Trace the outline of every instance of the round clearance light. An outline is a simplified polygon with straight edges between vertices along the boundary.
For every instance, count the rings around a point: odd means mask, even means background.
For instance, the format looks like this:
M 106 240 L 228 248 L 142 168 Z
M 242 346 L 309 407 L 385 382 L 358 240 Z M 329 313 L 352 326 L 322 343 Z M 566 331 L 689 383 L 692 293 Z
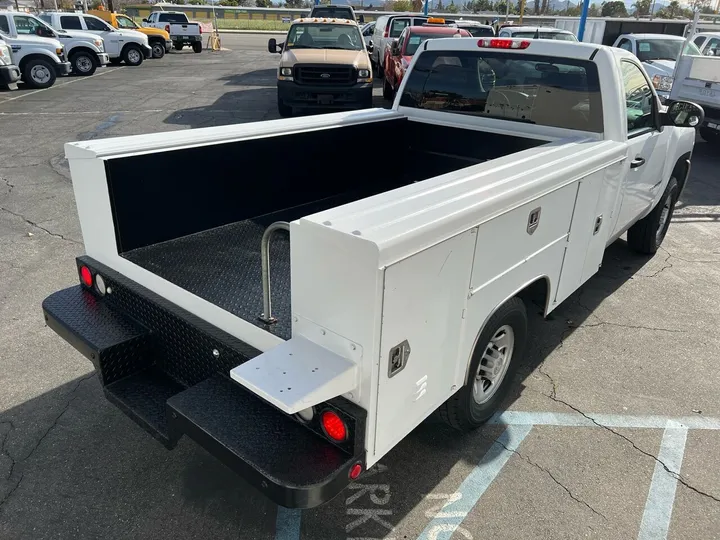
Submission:
M 353 465 L 349 472 L 349 477 L 352 481 L 353 480 L 357 479 L 360 475 L 362 471 L 362 465 L 358 463 L 354 465 Z
M 326 435 L 332 440 L 336 442 L 342 442 L 346 440 L 347 436 L 347 430 L 345 424 L 338 414 L 332 411 L 324 411 L 321 416 L 321 424 Z
M 98 293 L 103 297 L 106 293 L 106 285 L 102 276 L 98 274 L 95 279 L 95 286 Z
M 300 421 L 304 423 L 308 423 L 312 420 L 314 416 L 314 412 L 313 407 L 309 407 L 298 412 L 296 416 Z
M 90 269 L 86 266 L 81 266 L 80 270 L 80 274 L 81 280 L 84 285 L 88 287 L 92 287 L 93 282 L 93 278 Z

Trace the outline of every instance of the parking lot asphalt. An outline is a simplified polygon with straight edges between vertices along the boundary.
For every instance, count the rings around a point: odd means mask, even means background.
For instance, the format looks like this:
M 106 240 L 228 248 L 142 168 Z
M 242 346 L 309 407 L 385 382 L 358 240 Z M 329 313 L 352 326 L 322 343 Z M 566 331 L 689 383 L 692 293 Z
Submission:
M 224 538 L 302 540 L 379 538 L 408 539 L 633 538 L 720 539 L 720 185 L 718 151 L 698 139 L 690 181 L 677 208 L 663 247 L 653 258 L 636 256 L 621 239 L 608 249 L 599 273 L 543 321 L 537 313 L 531 321 L 531 343 L 501 417 L 470 435 L 461 436 L 430 417 L 382 460 L 382 464 L 325 506 L 302 512 L 279 509 L 188 439 L 169 453 L 106 400 L 90 363 L 43 324 L 40 305 L 48 294 L 78 282 L 73 259 L 84 251 L 63 144 L 69 141 L 276 119 L 275 78 L 278 57 L 266 52 L 267 35 L 223 35 L 224 52 L 177 52 L 138 67 L 108 67 L 89 78 L 64 78 L 49 90 L 0 92 L 0 539 L 51 538 Z M 372 152 L 388 151 L 381 136 L 367 143 L 367 168 L 372 175 Z M 251 175 L 238 156 L 237 175 Z M 376 87 L 376 106 L 387 106 Z

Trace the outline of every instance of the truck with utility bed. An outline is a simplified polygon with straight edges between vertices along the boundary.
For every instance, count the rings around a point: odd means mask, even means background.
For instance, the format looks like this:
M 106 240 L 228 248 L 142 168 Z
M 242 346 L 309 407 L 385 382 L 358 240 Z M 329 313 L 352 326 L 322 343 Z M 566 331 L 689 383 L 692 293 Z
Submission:
M 144 27 L 151 28 L 158 28 L 162 29 L 168 33 L 174 49 L 181 50 L 186 46 L 190 46 L 195 53 L 202 53 L 202 28 L 199 22 L 190 22 L 185 12 L 175 12 L 157 11 L 150 14 L 147 18 L 142 20 Z
M 503 402 L 525 353 L 528 308 L 550 313 L 598 270 L 606 247 L 626 232 L 629 247 L 647 255 L 656 252 L 669 226 L 675 204 L 687 181 L 697 124 L 702 121 L 702 108 L 684 101 L 662 106 L 638 59 L 622 49 L 560 41 L 454 38 L 425 41 L 416 53 L 391 110 L 376 109 L 66 144 L 86 253 L 76 260 L 79 284 L 52 294 L 42 303 L 46 323 L 95 364 L 107 398 L 169 449 L 186 434 L 280 505 L 305 508 L 324 503 L 360 477 L 435 410 L 454 428 L 470 431 L 489 419 Z M 348 166 L 349 150 L 379 135 L 392 142 L 392 151 L 374 155 L 373 167 Z M 267 167 L 281 155 L 288 168 Z M 238 158 L 253 177 L 238 175 Z M 214 175 L 206 175 L 206 163 L 214 163 Z

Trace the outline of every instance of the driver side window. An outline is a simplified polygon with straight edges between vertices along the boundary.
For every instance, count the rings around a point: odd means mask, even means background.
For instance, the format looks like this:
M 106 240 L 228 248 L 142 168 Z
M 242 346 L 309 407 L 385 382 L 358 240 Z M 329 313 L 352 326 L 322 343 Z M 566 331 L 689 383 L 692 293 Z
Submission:
M 17 34 L 29 34 L 36 35 L 37 30 L 41 25 L 33 18 L 26 16 L 15 15 L 14 18 Z
M 628 139 L 656 128 L 655 117 L 656 100 L 649 83 L 639 67 L 627 60 L 621 63 L 625 93 Z
M 629 39 L 623 39 L 618 45 L 618 47 L 628 51 L 632 53 L 632 45 Z
M 88 30 L 97 31 L 108 31 L 108 28 L 105 23 L 100 20 L 96 19 L 92 17 L 85 16 L 84 20 Z
M 0 30 L 8 34 L 10 33 L 9 23 L 6 15 L 0 15 Z

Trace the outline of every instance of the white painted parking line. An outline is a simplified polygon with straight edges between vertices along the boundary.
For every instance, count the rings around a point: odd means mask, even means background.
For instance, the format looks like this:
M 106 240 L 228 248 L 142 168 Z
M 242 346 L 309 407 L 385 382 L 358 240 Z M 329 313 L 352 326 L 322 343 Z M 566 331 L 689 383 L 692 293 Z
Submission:
M 696 416 L 680 417 L 671 417 L 655 415 L 642 416 L 602 414 L 589 413 L 585 416 L 577 413 L 544 413 L 507 411 L 493 417 L 489 423 L 504 425 L 542 425 L 580 427 L 595 427 L 600 426 L 612 428 L 625 428 L 638 429 L 647 428 L 664 429 L 670 421 L 688 429 L 720 430 L 720 419 L 709 417 Z
M 472 510 L 478 501 L 531 430 L 532 425 L 511 425 L 501 434 L 481 460 L 460 486 L 457 492 L 459 496 L 452 497 L 442 508 L 427 526 L 417 540 L 448 540 L 459 527 L 461 523 Z M 462 531 L 458 531 L 462 535 L 472 539 Z
M 299 540 L 300 536 L 301 515 L 301 511 L 297 509 L 289 509 L 278 505 L 276 521 L 276 540 Z
M 638 536 L 638 540 L 661 540 L 667 538 L 675 497 L 676 489 L 684 454 L 688 429 L 672 421 L 667 424 L 662 440 L 644 511 Z M 669 469 L 671 473 L 663 467 L 662 462 Z
M 97 77 L 122 69 L 123 66 L 115 68 L 102 70 L 102 71 L 91 76 L 79 77 L 74 78 L 66 82 L 54 85 L 48 88 L 40 89 L 36 90 L 12 97 L 4 99 L 0 98 L 0 105 L 42 92 L 65 86 L 81 81 L 90 79 Z

